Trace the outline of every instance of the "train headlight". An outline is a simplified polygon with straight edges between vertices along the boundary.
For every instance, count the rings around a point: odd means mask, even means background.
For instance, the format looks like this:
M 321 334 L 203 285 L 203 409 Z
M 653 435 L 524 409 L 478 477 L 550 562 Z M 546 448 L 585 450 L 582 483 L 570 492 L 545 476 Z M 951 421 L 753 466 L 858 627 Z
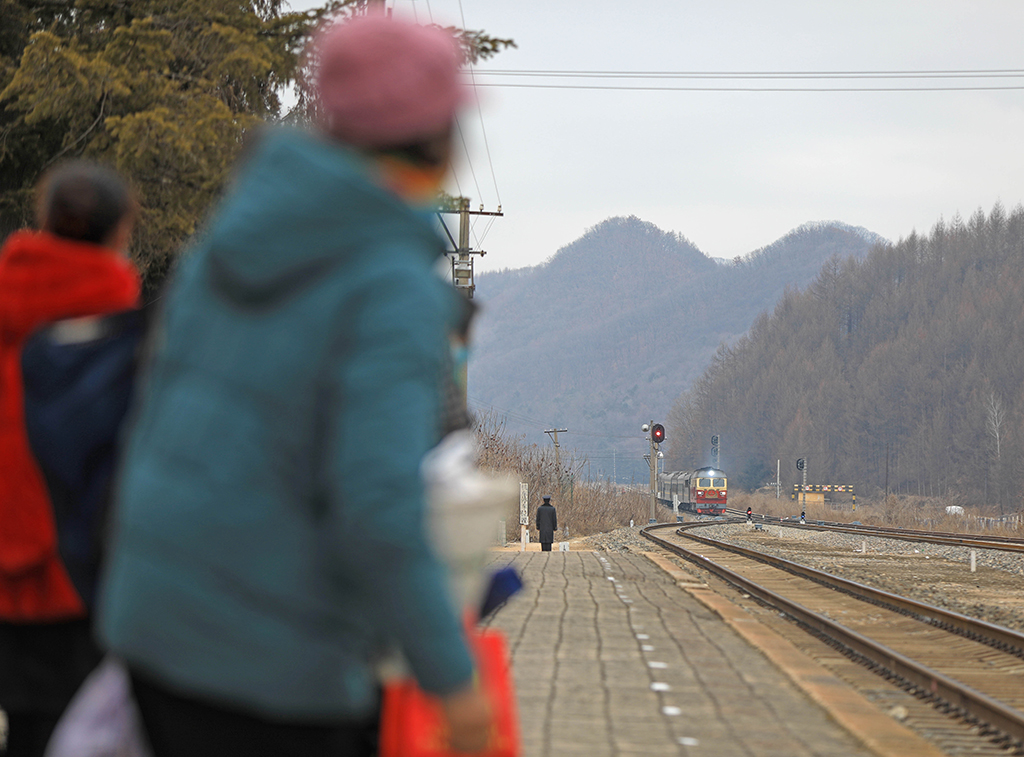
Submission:
M 705 492 L 701 490 L 698 490 L 697 492 L 697 496 L 704 496 Z

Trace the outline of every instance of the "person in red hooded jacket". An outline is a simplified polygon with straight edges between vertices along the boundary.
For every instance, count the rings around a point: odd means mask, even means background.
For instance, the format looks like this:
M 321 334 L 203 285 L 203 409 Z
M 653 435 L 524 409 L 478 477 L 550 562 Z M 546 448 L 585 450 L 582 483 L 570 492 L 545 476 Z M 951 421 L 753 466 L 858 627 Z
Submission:
M 55 322 L 104 315 L 136 308 L 141 292 L 139 274 L 125 255 L 136 208 L 126 183 L 112 170 L 80 160 L 54 169 L 41 181 L 37 203 L 37 230 L 21 230 L 10 235 L 0 249 L 0 706 L 8 717 L 7 757 L 42 755 L 53 727 L 77 688 L 101 657 L 91 637 L 89 608 L 61 560 L 56 519 L 43 473 L 32 454 L 25 419 L 22 351 L 28 339 L 41 328 Z

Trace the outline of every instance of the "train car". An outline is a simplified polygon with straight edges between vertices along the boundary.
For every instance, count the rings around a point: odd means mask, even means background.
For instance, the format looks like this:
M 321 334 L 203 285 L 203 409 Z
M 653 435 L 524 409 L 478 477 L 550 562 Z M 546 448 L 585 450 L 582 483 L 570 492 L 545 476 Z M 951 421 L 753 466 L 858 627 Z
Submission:
M 658 488 L 657 497 L 661 503 L 671 508 L 674 497 L 678 498 L 681 510 L 698 514 L 713 515 L 723 515 L 726 507 L 728 484 L 727 475 L 722 471 L 709 466 L 692 471 L 663 473 L 658 476 Z

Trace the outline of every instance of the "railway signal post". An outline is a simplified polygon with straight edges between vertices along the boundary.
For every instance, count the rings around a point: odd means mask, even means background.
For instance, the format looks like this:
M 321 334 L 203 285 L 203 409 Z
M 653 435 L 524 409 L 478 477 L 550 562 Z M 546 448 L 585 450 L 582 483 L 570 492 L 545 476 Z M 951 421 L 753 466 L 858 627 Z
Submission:
M 657 458 L 660 442 L 664 441 L 665 431 L 663 424 L 657 424 L 652 421 L 648 424 L 643 424 L 642 429 L 645 433 L 649 431 L 650 451 L 648 460 L 650 469 L 650 499 L 649 524 L 657 523 L 656 514 L 657 480 Z
M 802 471 L 803 476 L 802 481 L 802 492 L 801 496 L 802 498 L 801 505 L 802 509 L 806 510 L 806 480 L 807 482 L 806 458 L 799 458 L 796 462 L 796 466 L 798 470 Z

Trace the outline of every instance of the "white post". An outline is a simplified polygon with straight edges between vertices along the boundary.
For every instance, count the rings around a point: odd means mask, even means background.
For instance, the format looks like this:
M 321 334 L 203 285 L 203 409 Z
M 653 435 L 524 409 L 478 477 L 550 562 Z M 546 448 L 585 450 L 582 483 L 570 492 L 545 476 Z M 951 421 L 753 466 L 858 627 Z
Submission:
M 862 551 L 861 549 L 862 554 L 866 554 L 866 540 L 862 540 Z
M 972 549 L 970 552 L 970 569 L 972 573 L 976 573 L 976 556 L 977 558 L 976 550 Z
M 520 481 L 520 513 L 521 535 L 521 551 L 526 551 L 526 546 L 529 542 L 529 533 L 528 529 L 529 519 L 529 509 L 528 484 Z
M 673 494 L 672 497 L 673 505 L 673 509 L 676 523 L 679 522 L 679 501 L 678 494 Z

